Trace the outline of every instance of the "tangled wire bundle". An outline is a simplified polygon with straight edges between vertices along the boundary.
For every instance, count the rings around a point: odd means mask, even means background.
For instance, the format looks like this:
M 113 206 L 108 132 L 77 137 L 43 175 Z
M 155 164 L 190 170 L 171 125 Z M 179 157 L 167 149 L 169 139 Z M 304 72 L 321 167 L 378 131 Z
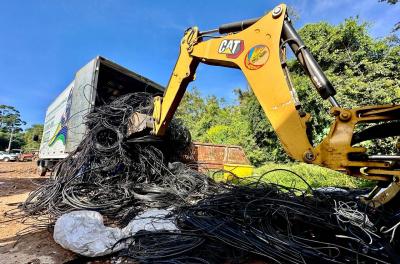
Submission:
M 399 239 L 389 244 L 390 237 L 374 228 L 387 224 L 392 225 L 400 220 L 400 215 L 386 213 L 348 200 L 344 197 L 333 197 L 315 191 L 313 195 L 299 194 L 298 190 L 277 185 L 258 182 L 243 186 L 232 186 L 228 192 L 211 195 L 194 205 L 176 210 L 176 217 L 180 232 L 142 232 L 125 240 L 131 242 L 129 249 L 120 253 L 144 263 L 282 263 L 399 263 Z M 339 206 L 334 202 L 342 199 Z M 363 215 L 364 219 L 358 217 Z
M 151 207 L 164 207 L 181 205 L 202 197 L 217 188 L 216 184 L 204 175 L 199 173 L 180 163 L 174 163 L 187 148 L 190 142 L 190 135 L 186 128 L 177 121 L 173 121 L 162 142 L 147 136 L 131 139 L 125 137 L 128 125 L 128 120 L 132 113 L 137 112 L 150 115 L 152 111 L 152 96 L 146 93 L 136 93 L 123 96 L 109 104 L 98 107 L 86 116 L 86 124 L 88 131 L 78 148 L 58 165 L 57 172 L 54 181 L 50 181 L 32 193 L 22 206 L 23 211 L 31 216 L 38 215 L 49 215 L 52 219 L 70 211 L 84 209 L 98 211 L 112 220 L 125 223 L 143 209 Z
M 32 193 L 21 207 L 28 216 L 49 216 L 52 221 L 66 212 L 83 209 L 98 211 L 109 219 L 123 225 L 140 213 L 152 207 L 174 207 L 172 216 L 179 230 L 175 231 L 140 232 L 117 243 L 127 243 L 128 247 L 119 254 L 143 263 L 244 263 L 259 260 L 272 263 L 398 263 L 400 248 L 399 234 L 395 232 L 400 225 L 400 212 L 377 209 L 355 202 L 351 195 L 346 196 L 343 192 L 320 192 L 310 189 L 311 193 L 270 183 L 265 183 L 264 179 L 244 180 L 235 179 L 236 185 L 231 183 L 221 184 L 179 162 L 182 155 L 190 142 L 190 133 L 177 121 L 173 121 L 165 138 L 161 141 L 147 136 L 132 138 L 125 137 L 129 118 L 133 112 L 152 114 L 152 97 L 144 92 L 122 96 L 110 104 L 96 108 L 86 117 L 87 133 L 77 150 L 59 164 L 55 178 Z

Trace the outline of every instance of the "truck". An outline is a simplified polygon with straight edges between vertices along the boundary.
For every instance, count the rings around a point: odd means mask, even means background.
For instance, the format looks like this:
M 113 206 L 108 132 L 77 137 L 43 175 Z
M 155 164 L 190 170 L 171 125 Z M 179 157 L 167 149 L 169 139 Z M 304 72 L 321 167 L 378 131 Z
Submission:
M 75 151 L 82 140 L 87 129 L 84 120 L 85 116 L 96 107 L 109 103 L 118 97 L 128 93 L 141 92 L 147 92 L 155 96 L 163 95 L 165 88 L 160 85 L 101 56 L 97 56 L 76 72 L 75 77 L 48 107 L 45 118 L 42 138 L 37 161 L 37 171 L 40 176 L 45 176 L 48 171 L 52 171 L 57 163 Z M 195 158 L 186 162 L 198 164 L 198 169 L 223 169 L 226 164 L 234 164 L 236 169 L 250 164 L 242 148 L 238 146 L 206 144 L 198 142 L 193 142 L 192 147 Z M 201 154 L 208 153 L 207 156 Z
M 162 95 L 164 90 L 162 86 L 103 57 L 97 56 L 76 72 L 74 78 L 49 106 L 46 112 L 44 124 L 44 128 L 37 163 L 37 171 L 39 175 L 44 176 L 47 171 L 52 171 L 56 163 L 65 158 L 76 149 L 83 138 L 87 128 L 84 121 L 85 115 L 91 111 L 94 107 L 109 103 L 116 98 L 125 94 L 137 92 L 147 92 L 156 95 Z
M 4 151 L 0 151 L 0 161 L 8 162 L 11 161 L 17 161 L 18 157 L 18 155 L 17 154 Z

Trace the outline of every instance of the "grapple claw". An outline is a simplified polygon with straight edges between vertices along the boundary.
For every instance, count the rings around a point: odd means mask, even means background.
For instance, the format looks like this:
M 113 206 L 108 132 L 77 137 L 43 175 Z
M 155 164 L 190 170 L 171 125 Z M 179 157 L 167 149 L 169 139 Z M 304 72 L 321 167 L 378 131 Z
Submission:
M 133 135 L 144 131 L 153 128 L 154 120 L 151 116 L 137 112 L 134 112 L 129 118 L 128 124 L 127 135 L 125 136 L 129 137 Z
M 398 177 L 394 177 L 393 181 L 386 187 L 382 188 L 377 186 L 365 197 L 361 198 L 363 202 L 371 206 L 376 208 L 382 205 L 387 203 L 395 197 L 400 191 L 400 181 Z

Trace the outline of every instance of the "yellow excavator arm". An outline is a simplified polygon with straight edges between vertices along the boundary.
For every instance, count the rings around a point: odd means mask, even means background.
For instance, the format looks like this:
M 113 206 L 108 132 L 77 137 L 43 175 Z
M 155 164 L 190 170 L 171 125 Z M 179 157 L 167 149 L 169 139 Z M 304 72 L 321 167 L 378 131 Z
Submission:
M 368 179 L 381 181 L 386 183 L 374 189 L 367 199 L 375 206 L 386 203 L 400 190 L 400 172 L 396 161 L 400 160 L 399 156 L 377 155 L 367 155 L 367 148 L 352 146 L 360 141 L 392 135 L 388 133 L 377 133 L 379 127 L 358 135 L 355 140 L 355 128 L 357 124 L 366 123 L 376 124 L 400 120 L 400 105 L 381 105 L 350 109 L 341 108 L 335 99 L 335 90 L 293 27 L 287 13 L 286 5 L 280 4 L 263 17 L 222 25 L 218 29 L 201 32 L 197 27 L 188 28 L 181 41 L 179 56 L 163 96 L 154 98 L 154 109 L 152 119 L 138 114 L 132 117 L 133 125 L 129 133 L 134 133 L 149 127 L 155 136 L 163 136 L 182 98 L 189 83 L 195 79 L 196 69 L 200 63 L 218 66 L 236 68 L 242 71 L 276 133 L 284 149 L 290 157 L 296 160 L 319 165 L 351 175 Z M 313 146 L 307 134 L 307 130 L 310 114 L 304 113 L 291 81 L 286 62 L 286 46 L 290 47 L 322 98 L 329 100 L 332 106 L 331 113 L 334 118 L 329 134 L 319 145 Z

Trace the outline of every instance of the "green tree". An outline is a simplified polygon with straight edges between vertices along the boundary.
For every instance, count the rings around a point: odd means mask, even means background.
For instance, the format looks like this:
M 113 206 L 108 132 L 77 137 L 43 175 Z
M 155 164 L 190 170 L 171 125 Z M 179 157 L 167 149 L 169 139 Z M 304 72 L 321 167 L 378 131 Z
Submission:
M 43 125 L 41 124 L 34 124 L 33 126 L 25 130 L 25 133 L 23 133 L 24 142 L 23 149 L 26 150 L 38 150 L 40 146 L 40 142 L 42 137 L 43 131 Z M 38 141 L 35 141 L 33 140 L 34 136 L 38 136 Z
M 247 153 L 251 158 L 252 163 L 255 165 L 259 165 L 267 161 L 284 162 L 289 161 L 289 158 L 283 150 L 273 128 L 270 124 L 253 92 L 249 90 L 238 90 L 237 92 L 244 117 L 243 117 L 247 122 L 249 129 L 248 135 L 251 139 L 251 148 Z
M 19 142 L 20 140 L 20 136 L 19 134 L 22 130 L 21 126 L 25 125 L 27 123 L 21 120 L 20 113 L 15 107 L 11 106 L 4 105 L 0 105 L 0 128 L 3 137 L 8 137 L 8 141 L 7 148 L 9 150 L 13 147 L 12 143 L 15 141 L 15 143 L 20 143 L 16 145 L 19 147 L 21 142 Z
M 305 26 L 300 33 L 312 52 L 320 63 L 323 69 L 336 88 L 338 93 L 336 97 L 343 107 L 349 108 L 366 105 L 373 105 L 389 103 L 400 95 L 400 56 L 400 46 L 392 44 L 389 39 L 375 40 L 368 33 L 368 24 L 364 23 L 360 24 L 356 19 L 349 19 L 337 26 L 333 26 L 326 23 Z M 307 111 L 313 114 L 316 128 L 315 135 L 318 142 L 327 132 L 327 128 L 331 122 L 331 118 L 326 111 L 321 114 L 320 109 L 328 109 L 328 102 L 314 101 L 318 96 L 314 89 L 310 86 L 306 76 L 302 75 L 300 70 L 296 70 L 295 83 L 301 98 L 308 103 Z M 377 153 L 395 151 L 381 141 L 372 150 Z M 292 64 L 298 69 L 300 65 L 296 62 Z M 317 44 L 325 41 L 326 45 Z M 308 92 L 312 89 L 312 93 Z
M 323 22 L 304 26 L 299 32 L 307 46 L 336 88 L 338 93 L 336 97 L 341 105 L 349 108 L 359 106 L 390 103 L 394 99 L 400 96 L 400 48 L 399 43 L 394 42 L 389 38 L 375 40 L 368 33 L 368 24 L 360 22 L 356 19 L 349 19 L 336 26 Z M 314 129 L 313 134 L 314 140 L 317 144 L 327 133 L 333 118 L 328 114 L 330 106 L 328 102 L 321 99 L 305 74 L 297 60 L 292 60 L 288 63 L 292 72 L 291 76 L 305 111 L 311 113 L 313 117 L 312 122 Z M 249 117 L 257 145 L 264 150 L 268 160 L 277 161 L 286 161 L 286 158 L 278 141 L 260 106 L 252 93 L 246 94 L 245 104 L 248 109 Z M 375 153 L 395 151 L 390 149 L 386 141 L 381 140 L 372 148 Z
M 210 96 L 203 98 L 197 89 L 193 88 L 192 90 L 186 92 L 185 96 L 184 96 L 175 116 L 183 121 L 190 131 L 194 140 L 204 141 L 207 136 L 207 131 L 212 127 L 216 125 L 227 125 L 229 122 L 229 114 L 226 108 L 223 107 L 224 101 L 223 99 L 219 99 L 214 96 Z
M 196 141 L 219 144 L 226 144 L 239 145 L 243 147 L 248 157 L 253 164 L 260 164 L 266 160 L 264 153 L 256 143 L 252 134 L 253 133 L 249 119 L 248 108 L 243 104 L 244 100 L 239 100 L 239 105 L 226 105 L 224 101 L 213 96 L 204 98 L 202 97 L 196 88 L 186 92 L 175 116 L 182 120 L 189 129 L 192 135 L 192 139 Z M 237 90 L 237 95 L 240 96 L 239 93 L 243 93 L 243 91 Z

